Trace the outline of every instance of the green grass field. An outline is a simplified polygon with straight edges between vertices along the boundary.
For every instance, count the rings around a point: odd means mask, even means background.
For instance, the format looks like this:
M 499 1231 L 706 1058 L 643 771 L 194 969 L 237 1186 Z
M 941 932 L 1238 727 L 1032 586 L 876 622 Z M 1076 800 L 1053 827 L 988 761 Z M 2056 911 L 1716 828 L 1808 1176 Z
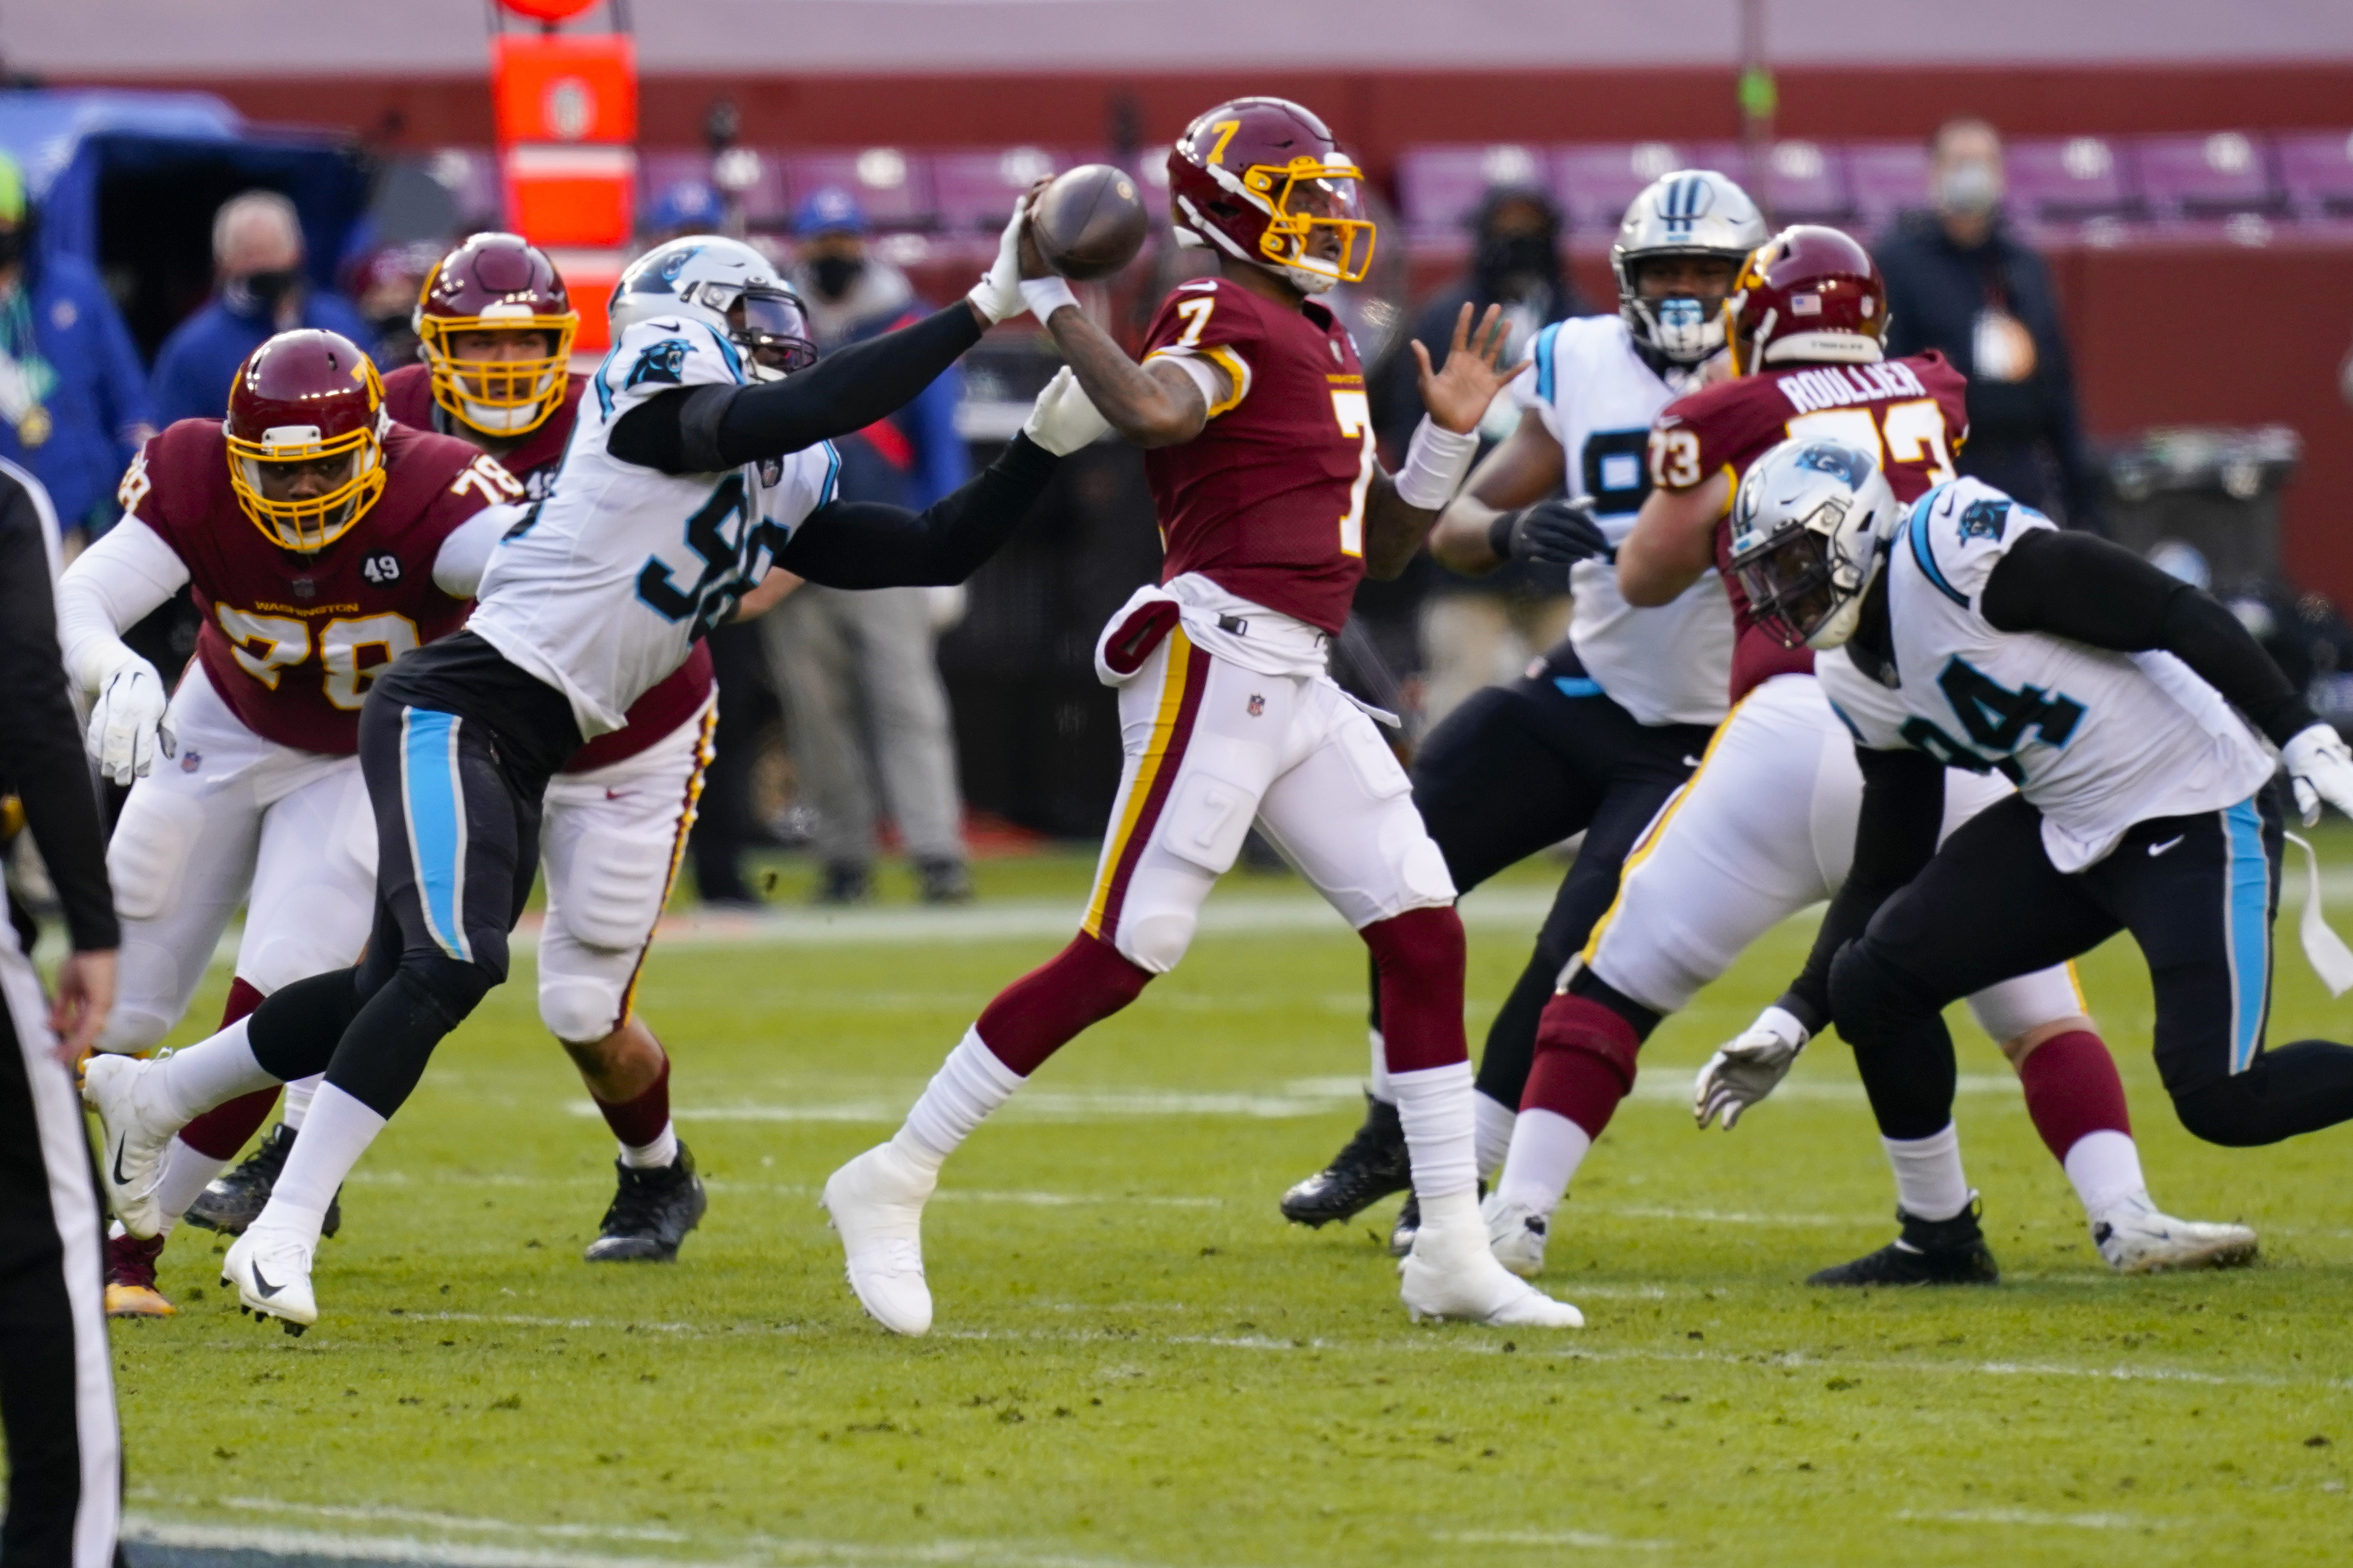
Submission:
M 2083 976 L 2130 1087 L 2155 1194 L 2174 1212 L 2256 1224 L 2264 1261 L 2247 1272 L 2126 1281 L 2106 1275 L 1994 1048 L 1963 1022 L 1963 1145 L 2007 1279 L 1997 1291 L 1837 1295 L 1807 1289 L 1805 1273 L 1885 1241 L 1893 1194 L 1844 1047 L 1826 1041 L 1735 1135 L 1694 1133 L 1685 1106 L 1690 1071 L 1792 972 L 1811 927 L 1785 926 L 1648 1047 L 1644 1086 L 1619 1115 L 1556 1225 L 1546 1286 L 1585 1309 L 1588 1328 L 1553 1334 L 1409 1326 L 1371 1222 L 1312 1233 L 1282 1224 L 1273 1200 L 1354 1127 L 1363 1057 L 1361 946 L 1340 926 L 1284 918 L 1307 893 L 1286 879 L 1234 879 L 1186 966 L 1061 1057 L 952 1163 L 926 1226 L 938 1327 L 919 1342 L 888 1338 L 856 1309 L 815 1194 L 835 1163 L 881 1137 L 994 989 L 1059 946 L 1089 862 L 1052 857 L 983 868 L 983 910 L 1021 914 L 1019 937 L 932 939 L 904 918 L 786 942 L 674 942 L 655 952 L 638 1000 L 675 1053 L 678 1118 L 711 1184 L 712 1211 L 676 1267 L 586 1267 L 577 1257 L 610 1193 L 610 1145 L 563 1056 L 535 1024 L 528 963 L 450 1043 L 343 1194 L 344 1230 L 320 1256 L 321 1325 L 299 1342 L 240 1318 L 215 1279 L 217 1237 L 184 1229 L 163 1260 L 179 1319 L 115 1327 L 135 1540 L 329 1552 L 481 1563 L 1273 1564 L 2328 1563 L 2353 1545 L 2348 1306 L 2353 1300 L 2353 1136 L 2340 1131 L 2258 1152 L 2203 1147 L 2177 1128 L 2147 1058 L 2148 992 L 2128 943 L 2095 954 Z M 1534 921 L 1472 902 L 1473 1040 L 1524 958 Z M 2274 1037 L 2353 1032 L 2295 952 L 2285 921 Z M 1557 868 L 1528 865 L 1490 903 L 1540 899 Z M 218 972 L 195 1016 L 217 1016 Z

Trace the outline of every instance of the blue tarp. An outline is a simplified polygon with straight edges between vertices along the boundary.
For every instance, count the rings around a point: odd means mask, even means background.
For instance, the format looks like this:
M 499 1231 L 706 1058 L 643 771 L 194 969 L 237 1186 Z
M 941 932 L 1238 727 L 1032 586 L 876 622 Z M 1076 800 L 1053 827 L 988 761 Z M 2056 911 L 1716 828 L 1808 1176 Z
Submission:
M 248 126 L 228 104 L 211 94 L 101 89 L 0 91 L 0 146 L 16 158 L 42 210 L 42 246 L 51 253 L 72 253 L 97 266 L 100 260 L 99 199 L 101 178 L 106 172 L 154 171 L 191 159 L 230 163 L 257 184 L 282 190 L 296 203 L 305 233 L 309 269 L 320 287 L 332 286 L 334 268 L 368 200 L 366 174 L 344 143 L 328 135 Z

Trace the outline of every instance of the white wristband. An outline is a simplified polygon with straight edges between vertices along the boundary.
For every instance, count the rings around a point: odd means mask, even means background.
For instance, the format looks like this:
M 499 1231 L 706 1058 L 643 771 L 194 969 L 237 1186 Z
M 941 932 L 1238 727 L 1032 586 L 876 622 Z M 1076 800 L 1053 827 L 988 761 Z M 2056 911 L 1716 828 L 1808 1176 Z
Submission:
M 1023 279 L 1019 286 L 1022 297 L 1032 315 L 1041 326 L 1047 323 L 1054 312 L 1064 306 L 1078 307 L 1079 302 L 1066 280 L 1058 276 L 1033 279 Z
M 1403 464 L 1393 478 L 1397 495 L 1409 506 L 1427 510 L 1440 510 L 1454 497 L 1479 447 L 1477 433 L 1457 433 L 1439 427 L 1426 414 L 1413 433 Z

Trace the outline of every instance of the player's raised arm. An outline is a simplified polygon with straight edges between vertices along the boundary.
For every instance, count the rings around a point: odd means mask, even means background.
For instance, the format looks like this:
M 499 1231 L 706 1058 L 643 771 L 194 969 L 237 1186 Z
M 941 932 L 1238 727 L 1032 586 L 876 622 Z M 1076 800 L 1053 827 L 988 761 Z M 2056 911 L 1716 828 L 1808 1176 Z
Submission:
M 1718 471 L 1688 489 L 1675 489 L 1657 480 L 1661 432 L 1653 431 L 1653 489 L 1642 504 L 1631 531 L 1618 548 L 1619 588 L 1628 603 L 1642 608 L 1672 602 L 1714 564 L 1714 539 L 1717 523 L 1728 509 L 1733 489 L 1730 475 Z
M 1495 397 L 1529 366 L 1527 361 L 1504 368 L 1507 332 L 1500 306 L 1491 305 L 1473 329 L 1472 306 L 1466 303 L 1459 313 L 1444 365 L 1434 366 L 1428 348 L 1418 340 L 1409 344 L 1418 363 L 1419 390 L 1428 412 L 1413 434 L 1404 462 L 1396 475 L 1376 474 L 1366 497 L 1365 550 L 1366 575 L 1387 581 L 1400 575 L 1452 497 L 1477 448 L 1477 426 Z
M 1209 400 L 1194 372 L 1176 360 L 1155 357 L 1139 365 L 1099 326 L 1086 317 L 1060 279 L 1051 278 L 1025 289 L 1074 374 L 1077 384 L 1112 430 L 1134 445 L 1145 449 L 1185 444 L 1198 435 L 1209 417 Z M 1208 372 L 1220 388 L 1231 391 L 1229 374 L 1212 365 Z

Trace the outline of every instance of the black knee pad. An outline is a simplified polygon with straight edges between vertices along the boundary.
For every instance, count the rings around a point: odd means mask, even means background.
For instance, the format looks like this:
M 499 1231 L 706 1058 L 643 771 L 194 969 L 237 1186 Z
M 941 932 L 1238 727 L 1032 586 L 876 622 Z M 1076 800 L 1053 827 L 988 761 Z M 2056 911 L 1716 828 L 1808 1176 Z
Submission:
M 1858 1051 L 1869 1049 L 1886 1041 L 1907 1023 L 1936 1010 L 1918 1001 L 1900 973 L 1872 949 L 1865 939 L 1844 943 L 1831 962 L 1829 983 L 1833 1016 L 1839 1033 Z
M 405 954 L 396 978 L 452 1028 L 464 1020 L 491 990 L 505 979 L 503 962 L 496 965 L 451 958 L 438 952 L 421 954 Z
M 2184 1128 L 2204 1142 L 2229 1147 L 2256 1147 L 2276 1142 L 2295 1130 L 2283 1128 L 2263 1081 L 2260 1058 L 2252 1071 L 2220 1079 L 2172 1095 L 2178 1117 Z

